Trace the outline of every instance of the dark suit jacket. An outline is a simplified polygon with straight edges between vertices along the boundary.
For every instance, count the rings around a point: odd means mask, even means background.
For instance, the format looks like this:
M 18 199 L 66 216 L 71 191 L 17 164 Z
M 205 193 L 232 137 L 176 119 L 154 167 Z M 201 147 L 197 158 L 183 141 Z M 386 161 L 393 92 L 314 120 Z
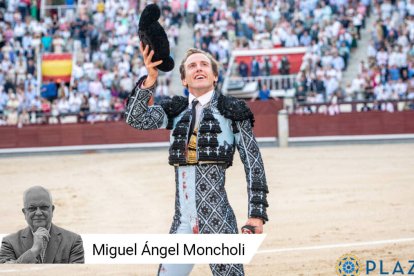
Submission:
M 45 254 L 45 263 L 84 263 L 84 254 L 83 243 L 80 235 L 66 230 L 56 226 L 52 223 L 50 231 L 51 236 Z M 29 249 L 33 246 L 33 235 L 29 226 L 26 228 L 21 230 L 16 233 L 9 235 L 3 238 L 0 253 L 0 263 L 39 263 L 39 258 L 36 258 Z

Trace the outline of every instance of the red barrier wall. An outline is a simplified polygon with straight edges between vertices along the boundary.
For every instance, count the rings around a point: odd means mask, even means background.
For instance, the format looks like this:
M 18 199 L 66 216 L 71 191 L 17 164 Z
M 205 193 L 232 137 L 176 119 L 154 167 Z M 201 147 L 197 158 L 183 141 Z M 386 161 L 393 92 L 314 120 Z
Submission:
M 25 126 L 20 129 L 14 126 L 0 127 L 0 148 L 27 147 L 65 146 L 74 145 L 109 144 L 128 143 L 151 142 L 164 142 L 169 140 L 169 131 L 165 130 L 138 131 L 122 122 L 103 122 L 92 124 L 73 124 L 51 125 L 33 125 Z
M 26 126 L 20 129 L 15 126 L 8 126 L 0 127 L 0 148 L 36 147 L 57 146 L 103 144 L 137 143 L 144 142 L 164 142 L 169 141 L 169 130 L 137 131 L 123 122 L 102 122 L 93 124 L 32 125 Z M 318 136 L 349 135 L 395 134 L 414 133 L 414 111 L 390 113 L 385 112 L 349 113 L 344 113 L 334 116 L 314 114 L 308 115 L 289 115 L 289 127 L 290 137 Z M 272 101 L 262 102 L 258 101 L 248 103 L 256 118 L 254 130 L 257 137 L 277 137 L 277 113 L 282 105 L 281 101 Z
M 343 113 L 335 116 L 331 116 L 319 114 L 305 115 L 289 115 L 289 137 L 318 136 L 351 135 L 399 134 L 414 133 L 414 111 L 408 111 L 391 113 L 385 112 L 359 112 Z

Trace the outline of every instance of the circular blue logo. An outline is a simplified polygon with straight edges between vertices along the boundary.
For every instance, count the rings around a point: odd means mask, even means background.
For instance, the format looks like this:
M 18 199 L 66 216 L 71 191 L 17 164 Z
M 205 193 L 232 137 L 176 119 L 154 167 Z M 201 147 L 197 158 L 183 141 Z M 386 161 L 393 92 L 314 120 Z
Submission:
M 336 271 L 337 275 L 342 276 L 356 276 L 360 275 L 361 272 L 360 261 L 355 255 L 349 254 L 343 254 L 338 260 L 336 266 Z

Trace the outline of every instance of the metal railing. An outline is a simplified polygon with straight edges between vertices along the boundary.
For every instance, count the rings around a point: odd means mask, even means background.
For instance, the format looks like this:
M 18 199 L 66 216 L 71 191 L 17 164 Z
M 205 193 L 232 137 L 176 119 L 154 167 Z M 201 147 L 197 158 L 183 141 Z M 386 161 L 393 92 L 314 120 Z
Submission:
M 267 76 L 245 77 L 240 77 L 234 76 L 229 78 L 229 82 L 226 87 L 222 88 L 227 90 L 225 91 L 228 92 L 232 90 L 232 86 L 238 83 L 244 83 L 244 84 L 252 82 L 256 82 L 262 85 L 266 85 L 267 88 L 271 90 L 278 90 L 291 88 L 296 80 L 297 74 L 292 74 L 288 75 L 279 75 Z

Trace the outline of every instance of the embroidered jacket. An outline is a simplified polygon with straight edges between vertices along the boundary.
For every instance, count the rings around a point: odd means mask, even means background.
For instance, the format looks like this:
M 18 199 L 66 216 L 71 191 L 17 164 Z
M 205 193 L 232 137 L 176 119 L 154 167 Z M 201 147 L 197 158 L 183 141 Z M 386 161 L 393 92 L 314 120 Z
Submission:
M 250 217 L 257 217 L 267 221 L 266 207 L 268 207 L 266 196 L 268 190 L 262 158 L 255 138 L 252 131 L 254 120 L 253 115 L 245 102 L 231 97 L 224 96 L 215 91 L 209 106 L 204 108 L 201 115 L 197 136 L 197 159 L 199 163 L 222 164 L 228 167 L 232 165 L 233 157 L 236 146 L 244 165 L 248 187 L 249 208 L 248 213 Z M 142 130 L 166 128 L 171 130 L 169 156 L 169 164 L 176 166 L 187 166 L 187 140 L 191 116 L 191 110 L 188 106 L 188 98 L 176 96 L 163 102 L 159 105 L 147 106 L 150 99 L 156 88 L 140 89 L 140 85 L 144 79 L 143 77 L 137 84 L 129 97 L 126 109 L 126 123 L 133 127 Z

